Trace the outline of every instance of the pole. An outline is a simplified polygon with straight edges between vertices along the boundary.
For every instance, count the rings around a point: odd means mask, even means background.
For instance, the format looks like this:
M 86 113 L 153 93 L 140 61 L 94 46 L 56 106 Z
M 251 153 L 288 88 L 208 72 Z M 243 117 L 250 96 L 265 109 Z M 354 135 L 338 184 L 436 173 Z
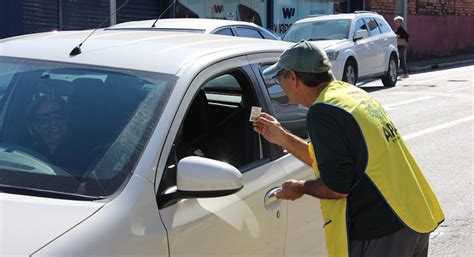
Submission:
M 116 0 L 110 0 L 110 24 L 111 26 L 116 24 L 117 23 L 116 6 Z

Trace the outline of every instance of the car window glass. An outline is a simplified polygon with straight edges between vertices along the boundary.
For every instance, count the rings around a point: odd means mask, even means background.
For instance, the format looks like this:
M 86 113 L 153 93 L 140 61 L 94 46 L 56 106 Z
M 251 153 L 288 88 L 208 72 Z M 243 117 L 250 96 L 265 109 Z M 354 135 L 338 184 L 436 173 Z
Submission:
M 231 28 L 222 28 L 224 29 L 220 29 L 214 32 L 213 34 L 224 35 L 230 36 L 234 36 L 233 32 L 232 32 Z
M 289 103 L 289 99 L 279 84 L 275 83 L 274 79 L 266 79 L 265 84 L 271 100 L 274 112 L 276 117 L 282 125 L 284 127 L 293 133 L 303 138 L 307 138 L 306 115 L 308 109 L 303 106 Z M 269 64 L 265 65 L 261 65 L 259 69 L 261 73 L 271 65 Z
M 355 36 L 355 33 L 359 30 L 367 30 L 367 27 L 363 19 L 358 19 L 355 24 L 354 29 L 354 35 L 352 36 Z
M 372 18 L 364 18 L 364 20 L 366 23 L 368 27 L 369 33 L 372 36 L 380 34 L 380 30 L 379 30 L 377 22 Z
M 249 121 L 250 107 L 251 109 L 250 96 L 243 90 L 242 83 L 244 78 L 237 74 L 224 74 L 208 81 L 202 86 L 196 95 L 188 110 L 184 121 L 181 126 L 180 134 L 175 142 L 178 160 L 184 157 L 194 155 L 213 159 L 226 162 L 238 168 L 240 168 L 261 158 L 260 148 L 257 135 L 251 129 L 252 127 Z
M 326 20 L 310 22 L 299 23 L 292 25 L 286 34 L 282 38 L 284 41 L 297 42 L 303 39 L 308 40 L 328 40 L 347 39 L 349 34 L 350 20 L 348 19 L 339 19 L 335 20 Z
M 243 27 L 238 27 L 236 28 L 238 36 L 243 37 L 258 38 L 262 39 L 264 38 L 257 30 L 249 28 Z
M 114 193 L 131 173 L 156 125 L 177 79 L 171 75 L 51 62 L 0 57 L 0 83 L 1 87 L 8 87 L 3 92 L 3 106 L 1 110 L 0 129 L 0 184 L 40 191 L 50 191 L 56 194 L 70 194 L 97 197 L 105 197 Z
M 386 33 L 392 31 L 390 27 L 388 25 L 385 20 L 378 18 L 376 20 L 380 29 L 382 33 Z

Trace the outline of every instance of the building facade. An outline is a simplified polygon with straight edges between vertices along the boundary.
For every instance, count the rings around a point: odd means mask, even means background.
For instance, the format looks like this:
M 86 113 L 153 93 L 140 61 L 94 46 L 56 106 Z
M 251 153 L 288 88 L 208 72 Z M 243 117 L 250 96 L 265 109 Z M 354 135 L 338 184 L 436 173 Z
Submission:
M 474 51 L 474 0 L 314 0 L 127 0 L 0 0 L 0 39 L 18 35 L 56 30 L 77 30 L 94 28 L 99 26 L 106 27 L 112 24 L 135 20 L 140 20 L 171 17 L 184 18 L 208 18 L 250 21 L 267 28 L 281 35 L 297 20 L 313 15 L 318 15 L 353 12 L 357 10 L 370 10 L 382 14 L 390 24 L 395 15 L 403 15 L 406 19 L 408 30 L 411 35 L 409 49 L 409 58 L 440 56 Z M 400 11 L 400 3 L 407 3 L 403 7 L 403 12 Z M 115 13 L 123 4 L 124 6 Z

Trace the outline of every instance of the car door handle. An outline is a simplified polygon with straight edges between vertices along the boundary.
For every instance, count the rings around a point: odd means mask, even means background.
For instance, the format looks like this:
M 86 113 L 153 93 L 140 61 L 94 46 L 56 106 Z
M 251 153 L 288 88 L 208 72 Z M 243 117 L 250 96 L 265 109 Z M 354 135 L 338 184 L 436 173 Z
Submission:
M 280 200 L 276 198 L 276 193 L 280 192 L 283 189 L 280 187 L 275 187 L 277 188 L 273 188 L 266 193 L 264 201 L 265 206 L 267 207 L 271 205 L 272 205 L 275 201 Z

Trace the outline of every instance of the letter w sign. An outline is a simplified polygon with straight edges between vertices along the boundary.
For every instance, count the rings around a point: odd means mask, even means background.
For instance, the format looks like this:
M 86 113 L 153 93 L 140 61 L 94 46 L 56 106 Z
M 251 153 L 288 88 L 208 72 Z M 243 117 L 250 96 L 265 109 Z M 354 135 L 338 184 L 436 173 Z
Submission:
M 288 19 L 293 17 L 295 14 L 295 8 L 282 8 L 282 11 L 284 19 Z
M 223 11 L 223 5 L 213 5 L 214 12 L 217 13 L 222 13 Z

